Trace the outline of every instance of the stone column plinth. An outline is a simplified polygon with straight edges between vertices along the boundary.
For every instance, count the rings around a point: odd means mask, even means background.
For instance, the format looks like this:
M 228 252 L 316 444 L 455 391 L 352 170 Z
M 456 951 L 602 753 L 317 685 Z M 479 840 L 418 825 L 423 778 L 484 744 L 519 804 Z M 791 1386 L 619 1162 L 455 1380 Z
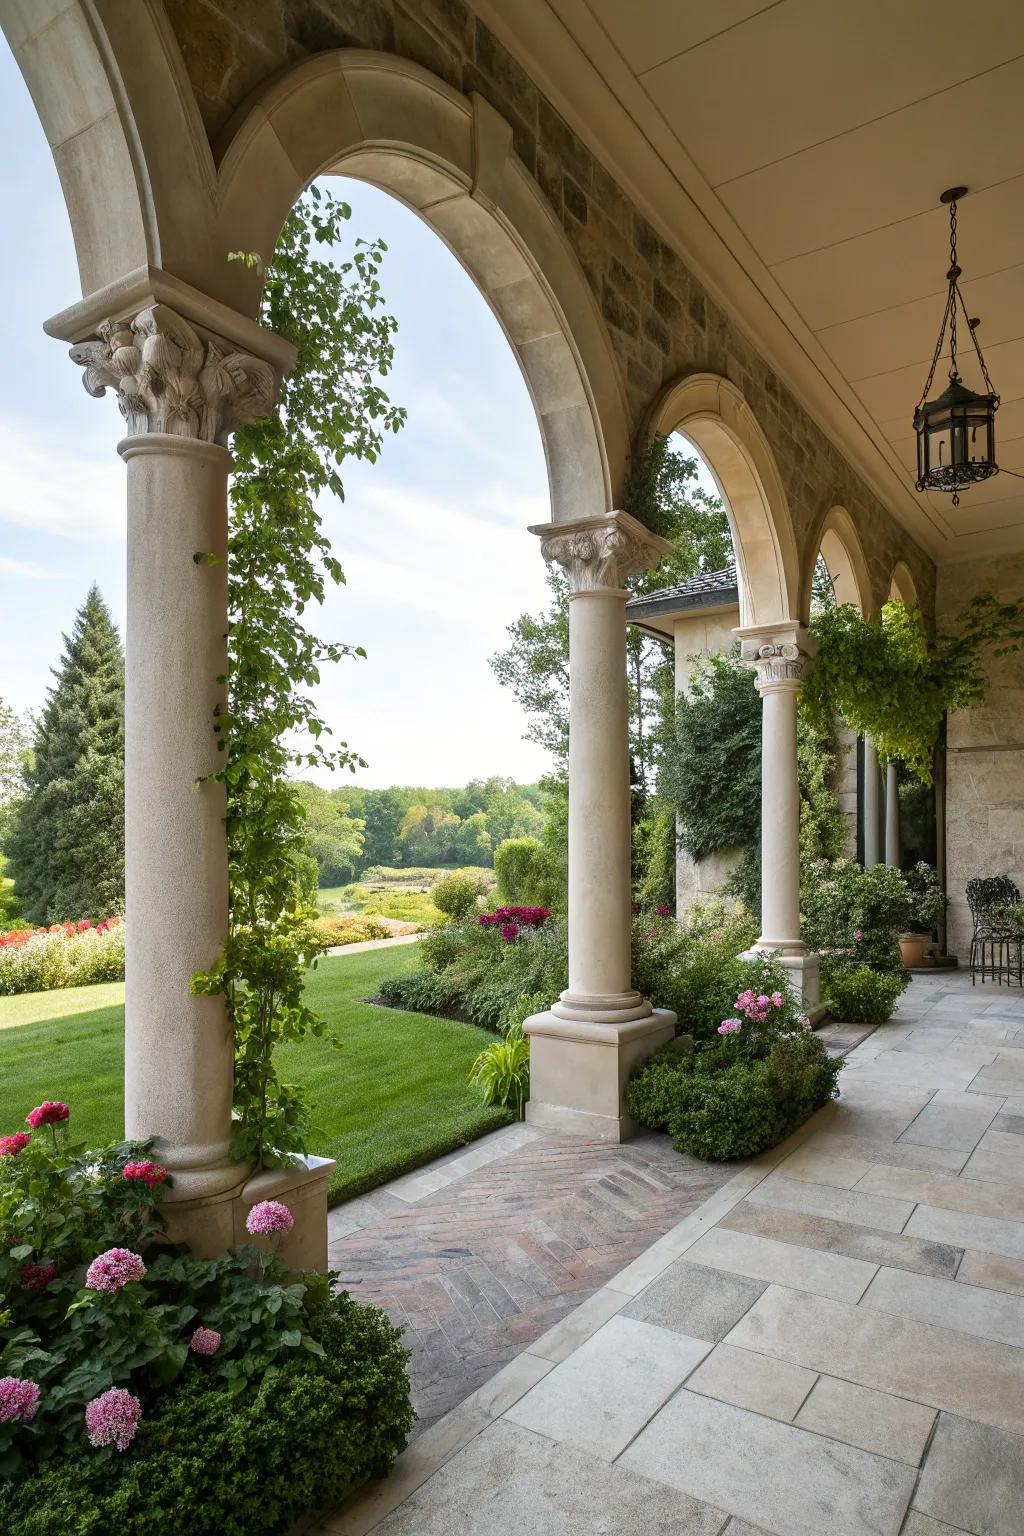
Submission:
M 625 577 L 655 564 L 670 548 L 626 513 L 535 527 L 545 559 L 561 564 L 569 576 L 570 719 L 569 794 L 568 987 L 551 1009 L 527 1020 L 524 1027 L 531 1040 L 531 1095 L 526 1116 L 531 1123 L 609 1140 L 622 1140 L 633 1128 L 624 1106 L 624 1091 L 634 1064 L 674 1034 L 675 1015 L 654 1008 L 631 985 L 630 807 L 626 649 Z
M 797 711 L 799 691 L 816 651 L 816 641 L 796 623 L 748 627 L 738 631 L 743 662 L 755 672 L 755 683 L 762 700 L 761 935 L 750 954 L 772 952 L 790 974 L 792 988 L 804 1010 L 811 1011 L 819 1004 L 819 961 L 802 940 L 800 928 L 800 807 L 797 752 Z
M 882 863 L 882 854 L 880 828 L 880 771 L 877 750 L 871 738 L 865 735 L 863 747 L 863 775 L 862 798 L 863 830 L 863 862 L 866 869 Z
M 223 760 L 216 748 L 215 711 L 226 697 L 228 478 L 232 460 L 225 443 L 236 425 L 271 412 L 278 382 L 271 366 L 156 302 L 132 317 L 101 323 L 98 337 L 72 348 L 90 394 L 114 390 L 130 432 L 118 448 L 127 465 L 128 543 L 125 728 L 126 746 L 126 946 L 125 1125 L 128 1138 L 154 1139 L 154 1155 L 174 1176 L 166 1208 L 171 1235 L 207 1256 L 231 1248 L 254 1187 L 248 1167 L 229 1158 L 234 1045 L 223 999 L 191 996 L 190 978 L 216 961 L 228 928 L 228 876 L 224 789 L 208 779 Z M 326 1234 L 326 1169 L 316 1160 L 302 1160 L 273 1177 L 296 1211 L 315 1211 Z M 298 1234 L 295 1250 L 319 1255 L 324 1243 Z
M 897 765 L 894 759 L 890 759 L 887 764 L 886 775 L 885 820 L 885 864 L 898 870 L 901 866 L 901 836 Z

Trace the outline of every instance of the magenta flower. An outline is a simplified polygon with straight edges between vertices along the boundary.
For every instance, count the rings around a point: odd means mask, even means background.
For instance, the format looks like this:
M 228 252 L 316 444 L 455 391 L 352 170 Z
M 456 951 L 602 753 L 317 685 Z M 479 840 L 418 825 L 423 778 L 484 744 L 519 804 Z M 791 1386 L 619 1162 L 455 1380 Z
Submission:
M 202 1356 L 213 1356 L 218 1350 L 221 1343 L 221 1334 L 215 1330 L 200 1326 L 195 1329 L 190 1341 L 190 1348 L 196 1354 Z
M 7 1156 L 15 1156 L 30 1143 L 31 1138 L 27 1133 L 19 1132 L 9 1136 L 0 1137 L 0 1157 Z
M 54 1125 L 67 1121 L 70 1113 L 69 1106 L 59 1101 L 45 1101 L 26 1115 L 26 1121 L 33 1130 L 45 1125 Z
M 500 931 L 502 938 L 506 944 L 511 944 L 516 940 L 521 930 L 520 925 L 514 921 L 509 921 L 501 924 Z
M 111 1248 L 95 1258 L 89 1266 L 85 1277 L 85 1288 L 110 1293 L 118 1292 L 130 1283 L 142 1280 L 146 1273 L 146 1267 L 141 1257 L 133 1251 L 121 1248 Z
M 856 929 L 853 933 L 853 937 L 854 941 L 859 941 L 863 937 L 863 933 L 861 929 Z
M 723 1021 L 718 1027 L 717 1032 L 723 1036 L 736 1033 L 742 1028 L 742 1021 L 737 1018 L 730 1018 Z
M 30 1261 L 25 1263 L 20 1270 L 21 1283 L 27 1291 L 38 1294 L 44 1292 L 58 1273 L 58 1265 L 53 1262 L 38 1264 Z
M 38 1407 L 40 1396 L 40 1388 L 34 1381 L 10 1376 L 0 1377 L 0 1423 L 19 1421 L 28 1423 L 34 1416 Z
M 166 1170 L 154 1162 L 147 1160 L 136 1162 L 131 1161 L 125 1164 L 122 1170 L 122 1176 L 127 1180 L 144 1182 L 151 1191 L 155 1183 L 162 1182 L 166 1179 Z
M 128 1448 L 136 1433 L 141 1416 L 141 1405 L 139 1399 L 125 1389 L 115 1387 L 109 1389 L 88 1403 L 85 1410 L 85 1421 L 90 1443 L 95 1447 L 114 1445 L 122 1452 Z
M 659 904 L 656 908 L 656 914 L 658 917 L 665 918 L 671 916 L 671 907 L 667 904 Z
M 294 1219 L 288 1207 L 281 1202 L 270 1200 L 261 1202 L 253 1206 L 246 1220 L 246 1229 L 250 1235 L 274 1234 L 291 1230 L 294 1224 Z

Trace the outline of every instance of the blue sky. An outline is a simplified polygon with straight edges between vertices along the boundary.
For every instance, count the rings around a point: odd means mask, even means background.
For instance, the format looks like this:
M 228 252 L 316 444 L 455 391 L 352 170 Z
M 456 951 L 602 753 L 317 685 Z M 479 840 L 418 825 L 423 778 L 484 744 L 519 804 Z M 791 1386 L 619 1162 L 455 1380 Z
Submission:
M 388 302 L 400 322 L 391 397 L 408 407 L 409 421 L 375 466 L 353 465 L 346 475 L 346 502 L 323 506 L 330 537 L 349 578 L 317 616 L 322 634 L 366 646 L 369 660 L 339 665 L 321 687 L 320 702 L 327 719 L 370 763 L 359 782 L 453 784 L 493 772 L 533 779 L 545 768 L 544 754 L 521 739 L 523 715 L 486 666 L 512 618 L 544 602 L 543 561 L 525 526 L 550 516 L 543 454 L 532 406 L 510 347 L 468 276 L 425 225 L 393 199 L 361 183 L 344 182 L 352 235 L 383 236 L 390 246 L 383 275 Z M 5 295 L 5 368 L 0 376 L 0 696 L 20 710 L 39 706 L 60 653 L 61 638 L 93 579 L 97 580 L 123 632 L 125 603 L 124 472 L 115 450 L 122 423 L 113 401 L 89 398 L 63 344 L 44 336 L 42 321 L 81 295 L 72 241 L 53 161 L 17 67 L 0 41 L 0 134 L 16 151 L 2 165 L 4 217 L 0 222 L 0 289 Z

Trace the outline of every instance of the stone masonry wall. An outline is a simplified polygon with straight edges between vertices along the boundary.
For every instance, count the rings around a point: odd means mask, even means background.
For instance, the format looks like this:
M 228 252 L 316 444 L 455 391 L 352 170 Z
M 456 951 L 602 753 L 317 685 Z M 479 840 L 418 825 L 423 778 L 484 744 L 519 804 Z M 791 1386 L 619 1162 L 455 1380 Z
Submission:
M 990 685 L 986 698 L 977 706 L 950 716 L 947 731 L 946 837 L 947 889 L 950 896 L 947 947 L 967 961 L 972 924 L 964 895 L 965 883 L 974 875 L 1008 874 L 1024 892 L 1024 654 L 990 658 L 987 669 Z M 948 624 L 975 594 L 989 589 L 1004 600 L 1019 601 L 1024 590 L 1024 555 L 991 557 L 940 569 L 937 594 L 937 624 Z
M 878 601 L 887 598 L 890 572 L 899 558 L 909 565 L 926 611 L 932 611 L 934 565 L 876 498 L 721 309 L 714 304 L 678 254 L 664 242 L 505 49 L 462 0 L 206 0 L 164 0 L 207 130 L 214 145 L 236 108 L 269 77 L 305 57 L 338 47 L 355 46 L 395 53 L 419 63 L 462 92 L 479 91 L 512 125 L 516 153 L 538 182 L 562 224 L 601 309 L 620 367 L 634 431 L 663 385 L 686 372 L 709 371 L 727 376 L 744 393 L 776 455 L 802 550 L 815 519 L 835 503 L 847 508 L 859 529 Z

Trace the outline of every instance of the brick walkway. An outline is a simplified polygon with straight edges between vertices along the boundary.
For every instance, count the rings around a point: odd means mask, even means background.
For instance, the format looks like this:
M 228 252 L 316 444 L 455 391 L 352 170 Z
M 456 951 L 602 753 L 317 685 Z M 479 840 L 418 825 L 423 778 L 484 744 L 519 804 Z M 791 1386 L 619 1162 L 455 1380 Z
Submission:
M 330 1263 L 355 1298 L 378 1305 L 406 1329 L 418 1432 L 460 1402 L 733 1176 L 737 1165 L 708 1165 L 676 1154 L 665 1136 L 645 1135 L 623 1146 L 555 1138 L 518 1125 L 499 1132 L 466 1150 L 330 1212 Z

